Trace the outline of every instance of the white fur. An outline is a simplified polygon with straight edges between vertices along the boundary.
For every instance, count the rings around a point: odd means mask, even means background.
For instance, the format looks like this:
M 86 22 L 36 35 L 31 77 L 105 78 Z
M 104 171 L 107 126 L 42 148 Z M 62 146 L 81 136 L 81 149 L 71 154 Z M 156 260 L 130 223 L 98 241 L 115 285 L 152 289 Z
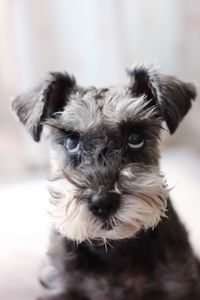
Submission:
M 103 229 L 103 225 L 101 221 L 91 213 L 88 207 L 88 200 L 83 198 L 79 199 L 77 195 L 78 190 L 70 183 L 65 178 L 59 179 L 51 183 L 50 190 L 51 196 L 50 213 L 52 222 L 59 232 L 68 238 L 77 241 L 78 243 L 84 240 L 100 239 L 106 242 L 107 239 L 121 239 L 133 236 L 140 229 L 147 229 L 156 226 L 159 221 L 165 214 L 167 192 L 162 177 L 157 173 L 155 173 L 155 168 L 150 169 L 149 173 L 139 172 L 135 176 L 128 167 L 121 172 L 122 185 L 124 180 L 129 181 L 128 189 L 129 193 L 128 195 L 122 193 L 120 189 L 120 184 L 116 183 L 115 186 L 116 192 L 120 192 L 122 197 L 121 206 L 114 217 L 109 221 L 113 224 L 113 228 L 110 230 Z

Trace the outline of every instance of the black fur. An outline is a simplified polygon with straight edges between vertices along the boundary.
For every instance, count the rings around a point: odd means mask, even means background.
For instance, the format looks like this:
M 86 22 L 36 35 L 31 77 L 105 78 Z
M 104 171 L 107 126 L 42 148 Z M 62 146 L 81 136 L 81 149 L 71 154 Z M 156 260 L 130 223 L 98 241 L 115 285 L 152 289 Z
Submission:
M 73 290 L 77 300 L 85 299 L 92 300 L 157 300 L 200 300 L 200 275 L 197 262 L 194 256 L 188 240 L 186 231 L 178 219 L 171 205 L 170 201 L 168 201 L 168 219 L 164 219 L 154 230 L 142 231 L 138 233 L 136 237 L 120 241 L 111 241 L 106 251 L 105 246 L 93 241 L 92 245 L 86 242 L 84 242 L 78 245 L 72 241 L 66 239 L 56 232 L 52 232 L 51 245 L 48 255 L 50 264 L 54 266 L 56 270 L 62 274 L 62 278 L 65 283 L 63 286 L 63 292 L 65 296 L 62 295 L 43 299 L 66 299 L 64 300 L 72 299 L 69 295 Z M 46 285 L 51 292 L 51 285 L 47 281 Z
M 172 76 L 163 75 L 158 72 L 153 68 L 140 65 L 132 70 L 129 70 L 128 73 L 131 76 L 133 84 L 130 87 L 131 93 L 136 96 L 145 94 L 151 105 L 158 104 L 159 111 L 167 125 L 171 134 L 173 134 L 177 128 L 179 123 L 187 113 L 191 107 L 193 101 L 196 97 L 196 91 L 194 85 L 191 83 L 187 83 L 183 82 Z
M 53 72 L 48 74 L 47 78 L 38 85 L 32 89 L 26 92 L 15 98 L 12 104 L 12 108 L 16 113 L 21 121 L 27 128 L 35 141 L 39 142 L 42 130 L 42 122 L 51 117 L 53 117 L 53 113 L 57 112 L 62 110 L 64 106 L 67 102 L 68 95 L 75 86 L 75 78 L 71 77 L 66 73 Z
M 52 182 L 61 180 L 63 186 L 58 190 L 51 187 L 50 192 L 50 202 L 54 209 L 53 215 L 56 229 L 52 233 L 48 255 L 47 272 L 43 272 L 41 283 L 48 293 L 39 300 L 183 300 L 200 300 L 200 265 L 189 244 L 187 234 L 174 211 L 169 199 L 167 201 L 168 190 L 159 169 L 159 151 L 158 144 L 162 121 L 166 122 L 171 134 L 175 131 L 178 125 L 190 108 L 196 92 L 192 84 L 182 82 L 171 76 L 162 75 L 151 67 L 138 66 L 128 72 L 132 83 L 119 87 L 97 89 L 93 87 L 85 89 L 77 86 L 75 80 L 66 73 L 52 73 L 38 86 L 14 100 L 13 107 L 20 120 L 28 129 L 35 141 L 39 141 L 43 124 L 50 126 L 49 135 L 53 152 L 55 174 L 52 174 Z M 87 210 L 90 197 L 101 193 L 120 193 L 120 204 L 113 216 L 104 223 L 93 219 L 93 214 L 83 214 Z M 79 144 L 75 152 L 67 151 L 65 144 L 66 138 L 73 133 L 79 135 Z M 141 134 L 144 143 L 137 149 L 130 146 L 128 136 L 133 133 Z M 67 184 L 73 187 L 62 194 Z M 126 228 L 121 225 L 128 225 L 128 234 Z M 166 203 L 168 203 L 168 211 L 166 211 Z M 57 205 L 60 209 L 57 215 Z M 166 212 L 168 218 L 163 218 Z M 67 197 L 69 192 L 70 201 Z

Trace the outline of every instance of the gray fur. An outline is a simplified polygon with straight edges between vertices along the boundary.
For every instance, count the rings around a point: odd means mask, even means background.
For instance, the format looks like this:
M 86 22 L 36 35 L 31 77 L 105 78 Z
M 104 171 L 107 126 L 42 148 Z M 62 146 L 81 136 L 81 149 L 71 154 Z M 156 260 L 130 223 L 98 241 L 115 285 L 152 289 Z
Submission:
M 180 122 L 191 108 L 192 102 L 196 97 L 196 89 L 194 83 L 187 83 L 177 79 L 175 77 L 162 74 L 152 65 L 136 64 L 131 68 L 127 70 L 128 74 L 131 78 L 130 85 L 133 93 L 138 96 L 145 94 L 148 99 L 153 99 L 154 103 L 158 104 L 160 111 L 160 113 L 167 125 L 171 134 L 175 132 Z
M 74 78 L 65 73 L 51 73 L 40 83 L 35 87 L 14 99 L 12 107 L 18 116 L 20 120 L 26 127 L 36 141 L 39 141 L 42 128 L 42 122 L 47 120 L 55 114 L 63 110 L 63 121 L 68 123 L 75 129 L 76 125 L 81 129 L 87 126 L 92 127 L 101 122 L 102 113 L 97 113 L 103 108 L 105 116 L 109 123 L 113 118 L 117 122 L 123 117 L 138 115 L 138 111 L 135 111 L 136 106 L 140 112 L 145 104 L 145 99 L 154 103 L 159 111 L 160 115 L 166 123 L 171 133 L 175 131 L 180 122 L 191 107 L 191 102 L 196 96 L 196 91 L 193 83 L 185 83 L 171 76 L 161 74 L 154 66 L 150 65 L 137 64 L 128 70 L 128 74 L 131 79 L 128 85 L 111 87 L 108 89 L 97 89 L 93 87 L 85 89 L 76 85 Z M 72 105 L 65 106 L 68 102 L 69 98 Z M 80 114 L 80 120 L 76 117 Z M 78 125 L 73 123 L 78 121 Z M 64 116 L 67 115 L 67 120 Z
M 49 211 L 53 227 L 47 265 L 42 274 L 41 282 L 49 292 L 41 300 L 110 300 L 148 300 L 176 300 L 199 299 L 200 288 L 197 283 L 198 277 L 196 261 L 188 242 L 186 234 L 170 204 L 166 181 L 159 167 L 159 139 L 162 128 L 162 122 L 165 121 L 171 133 L 175 131 L 181 121 L 190 108 L 196 93 L 194 86 L 189 83 L 184 83 L 174 77 L 163 75 L 152 66 L 137 65 L 127 70 L 130 80 L 127 84 L 105 88 L 82 88 L 66 73 L 52 73 L 38 86 L 16 98 L 12 106 L 21 121 L 32 135 L 35 141 L 39 141 L 43 126 L 49 127 L 48 135 L 51 154 L 51 175 L 49 181 Z M 103 194 L 115 194 L 120 199 L 116 211 L 106 218 L 95 215 L 90 209 L 91 198 Z M 72 135 L 77 136 L 78 146 L 75 152 L 70 152 L 65 146 L 66 139 Z M 139 148 L 130 147 L 129 137 L 134 132 L 143 137 Z M 176 259 L 183 247 L 184 249 L 180 261 Z M 189 269 L 187 275 L 186 265 Z
M 75 80 L 66 73 L 58 73 L 49 73 L 46 78 L 34 87 L 15 98 L 12 103 L 12 108 L 15 112 L 21 122 L 25 125 L 27 129 L 30 133 L 35 141 L 39 141 L 42 130 L 42 121 L 53 115 L 53 113 L 57 111 L 57 109 L 62 109 L 63 105 L 67 102 L 67 96 L 69 92 L 74 88 L 75 84 Z

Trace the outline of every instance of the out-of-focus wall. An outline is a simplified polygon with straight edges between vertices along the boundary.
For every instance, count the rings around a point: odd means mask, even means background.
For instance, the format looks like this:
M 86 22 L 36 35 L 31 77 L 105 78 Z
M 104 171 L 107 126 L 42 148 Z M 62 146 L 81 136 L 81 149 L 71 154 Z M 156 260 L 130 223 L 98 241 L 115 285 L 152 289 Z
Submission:
M 65 70 L 76 75 L 78 82 L 88 85 L 108 85 L 127 80 L 123 67 L 130 65 L 136 60 L 155 60 L 165 72 L 176 75 L 184 79 L 195 79 L 200 83 L 200 2 L 196 0 L 154 0 L 150 1 L 142 0 L 48 0 L 0 0 L 0 128 L 0 178 L 7 179 L 15 179 L 20 176 L 32 175 L 47 166 L 46 154 L 47 150 L 43 144 L 39 146 L 31 141 L 31 139 L 14 119 L 10 111 L 10 101 L 11 97 L 33 84 L 47 72 L 54 70 Z M 165 145 L 170 146 L 177 144 L 195 148 L 200 154 L 200 106 L 197 102 L 175 136 L 170 141 L 166 140 Z

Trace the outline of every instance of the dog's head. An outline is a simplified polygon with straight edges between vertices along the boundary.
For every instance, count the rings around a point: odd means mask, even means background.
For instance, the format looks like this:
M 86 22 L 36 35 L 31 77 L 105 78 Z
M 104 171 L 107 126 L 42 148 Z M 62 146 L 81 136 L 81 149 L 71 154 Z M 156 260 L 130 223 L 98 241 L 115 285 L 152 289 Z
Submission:
M 50 73 L 44 81 L 30 91 L 17 97 L 13 102 L 13 108 L 20 120 L 28 129 L 35 141 L 39 141 L 43 126 L 48 126 L 51 152 L 52 174 L 50 189 L 50 199 L 52 220 L 58 231 L 68 238 L 80 242 L 84 240 L 100 239 L 104 241 L 108 239 L 121 239 L 131 237 L 139 230 L 154 227 L 165 214 L 166 207 L 167 191 L 164 179 L 159 169 L 159 156 L 158 143 L 163 120 L 165 121 L 170 133 L 174 133 L 180 122 L 191 107 L 191 101 L 195 99 L 196 93 L 194 86 L 190 83 L 185 83 L 173 77 L 161 74 L 151 66 L 136 65 L 127 72 L 131 80 L 125 85 L 99 89 L 94 87 L 84 88 L 78 86 L 74 78 L 65 73 Z

